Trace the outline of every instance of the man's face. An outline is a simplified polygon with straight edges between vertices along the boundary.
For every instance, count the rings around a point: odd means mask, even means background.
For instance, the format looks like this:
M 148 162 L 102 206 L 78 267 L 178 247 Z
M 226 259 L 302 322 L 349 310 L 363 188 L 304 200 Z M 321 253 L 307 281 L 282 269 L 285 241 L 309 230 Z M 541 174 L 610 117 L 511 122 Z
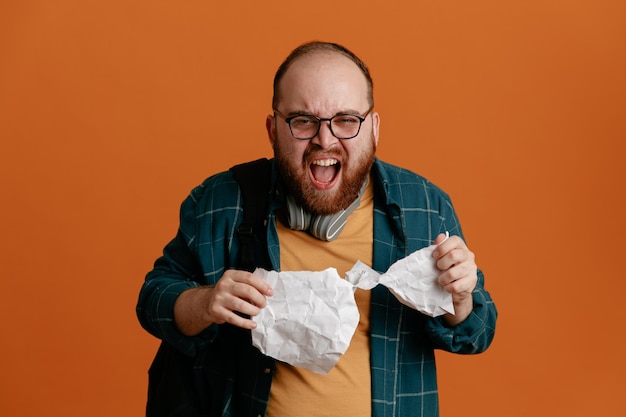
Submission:
M 266 125 L 279 170 L 289 191 L 300 205 L 314 214 L 333 214 L 345 208 L 356 199 L 361 186 L 368 176 L 373 160 L 378 139 L 379 115 L 373 111 L 363 122 L 358 135 L 351 139 L 339 139 L 333 136 L 328 122 L 322 122 L 317 136 L 310 140 L 298 140 L 293 137 L 284 118 L 278 115 L 268 116 Z M 363 115 L 369 110 L 368 89 L 365 77 L 353 62 L 340 54 L 328 52 L 315 52 L 295 60 L 284 75 L 279 85 L 279 98 L 277 110 L 287 117 L 299 114 L 314 115 L 323 118 L 329 118 L 339 114 L 350 114 Z

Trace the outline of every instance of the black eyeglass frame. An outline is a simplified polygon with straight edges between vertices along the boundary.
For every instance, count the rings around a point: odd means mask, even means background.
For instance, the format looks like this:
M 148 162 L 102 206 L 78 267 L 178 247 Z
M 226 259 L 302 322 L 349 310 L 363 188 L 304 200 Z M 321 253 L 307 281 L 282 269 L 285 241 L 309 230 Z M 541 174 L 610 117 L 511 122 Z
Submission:
M 315 115 L 305 114 L 300 114 L 288 117 L 286 116 L 278 110 L 274 108 L 273 111 L 282 117 L 288 125 L 291 133 L 292 137 L 298 140 L 310 140 L 314 138 L 318 135 L 321 128 L 322 122 L 327 121 L 329 122 L 329 128 L 333 136 L 341 140 L 347 140 L 355 138 L 360 132 L 362 124 L 373 109 L 371 106 L 363 115 L 344 113 L 337 114 L 330 118 L 321 118 Z M 359 121 L 359 126 L 355 135 L 348 137 L 340 137 L 335 134 L 332 127 L 332 120 L 338 117 L 341 117 L 346 116 L 356 117 Z M 315 134 L 307 138 L 297 137 L 293 132 L 291 124 L 292 120 L 298 117 L 309 117 L 318 121 L 318 126 Z

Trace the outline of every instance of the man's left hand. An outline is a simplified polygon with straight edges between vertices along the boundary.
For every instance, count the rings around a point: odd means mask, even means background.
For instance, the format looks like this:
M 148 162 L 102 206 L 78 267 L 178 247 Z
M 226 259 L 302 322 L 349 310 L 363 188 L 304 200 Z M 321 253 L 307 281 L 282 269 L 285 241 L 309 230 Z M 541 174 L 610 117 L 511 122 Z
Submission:
M 447 291 L 452 294 L 453 303 L 455 308 L 455 315 L 450 314 L 446 314 L 445 318 L 450 325 L 455 325 L 460 323 L 468 317 L 472 311 L 473 305 L 472 293 L 477 283 L 477 268 L 474 254 L 468 248 L 463 240 L 458 236 L 451 236 L 446 240 L 444 234 L 439 234 L 433 244 L 440 245 L 433 251 L 433 256 L 436 260 L 436 267 L 442 272 L 438 278 L 438 283 Z

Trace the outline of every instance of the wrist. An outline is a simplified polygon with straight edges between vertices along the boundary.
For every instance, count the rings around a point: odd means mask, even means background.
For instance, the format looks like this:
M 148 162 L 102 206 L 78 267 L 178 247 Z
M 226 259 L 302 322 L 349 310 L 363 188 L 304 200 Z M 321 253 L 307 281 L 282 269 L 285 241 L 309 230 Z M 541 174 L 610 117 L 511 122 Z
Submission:
M 471 295 L 461 300 L 453 300 L 454 310 L 455 308 L 455 314 L 451 314 L 449 313 L 445 314 L 444 318 L 447 324 L 451 326 L 455 326 L 461 323 L 468 318 L 471 313 L 473 309 L 473 298 Z
M 195 336 L 214 323 L 210 319 L 206 305 L 208 298 L 208 294 L 212 289 L 212 287 L 204 287 L 197 287 L 188 289 L 184 291 L 179 295 L 174 304 L 174 320 L 177 327 L 180 332 L 187 336 Z

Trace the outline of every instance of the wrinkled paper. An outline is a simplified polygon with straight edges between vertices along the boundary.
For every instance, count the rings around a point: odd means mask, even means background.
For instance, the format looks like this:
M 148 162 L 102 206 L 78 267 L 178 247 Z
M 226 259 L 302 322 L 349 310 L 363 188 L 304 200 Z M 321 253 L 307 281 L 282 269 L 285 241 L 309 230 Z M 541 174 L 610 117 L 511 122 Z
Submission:
M 392 264 L 386 273 L 380 274 L 359 261 L 346 274 L 346 280 L 361 289 L 369 290 L 379 284 L 385 285 L 400 302 L 429 316 L 435 317 L 448 313 L 454 314 L 454 308 L 451 294 L 447 292 L 437 283 L 436 279 L 441 272 L 436 267 L 432 254 L 437 245 L 433 245 L 414 252 L 410 255 Z
M 359 312 L 354 297 L 355 288 L 369 290 L 380 284 L 386 286 L 400 302 L 429 316 L 436 317 L 447 312 L 455 314 L 451 296 L 435 281 L 440 272 L 436 267 L 432 254 L 437 245 L 432 245 L 415 252 L 391 265 L 387 272 L 381 274 L 359 261 L 346 274 L 346 280 L 342 279 L 334 268 L 316 272 L 307 271 L 285 272 L 268 271 L 259 268 L 254 273 L 264 278 L 273 287 L 274 295 L 268 298 L 266 306 L 261 313 L 253 318 L 257 325 L 252 331 L 252 342 L 263 354 L 298 367 L 322 374 L 328 373 L 347 349 L 359 322 Z
M 358 324 L 360 317 L 354 296 L 354 288 L 350 283 L 342 279 L 334 267 L 320 272 L 280 272 L 257 269 L 254 273 L 266 279 L 274 291 L 274 295 L 268 298 L 266 306 L 254 319 L 258 326 L 252 332 L 252 343 L 266 355 L 290 364 L 323 374 L 328 373 L 347 349 Z

